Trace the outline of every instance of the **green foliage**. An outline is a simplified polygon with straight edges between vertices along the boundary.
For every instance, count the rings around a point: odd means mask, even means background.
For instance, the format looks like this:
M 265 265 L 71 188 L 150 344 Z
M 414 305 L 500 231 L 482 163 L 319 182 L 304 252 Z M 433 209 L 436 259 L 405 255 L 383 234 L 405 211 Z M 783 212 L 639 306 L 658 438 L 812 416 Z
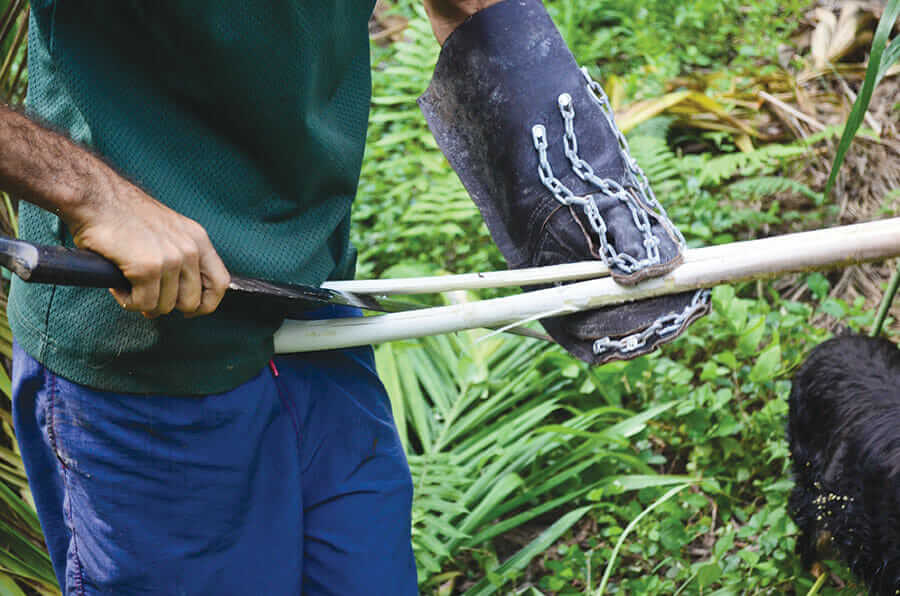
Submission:
M 652 468 L 629 452 L 627 439 L 644 430 L 650 420 L 675 406 L 667 403 L 637 415 L 624 408 L 583 400 L 585 384 L 576 382 L 577 371 L 569 370 L 569 358 L 558 349 L 534 340 L 496 336 L 484 339 L 484 332 L 467 332 L 448 336 L 431 337 L 417 342 L 388 344 L 378 347 L 375 358 L 389 393 L 407 450 L 416 493 L 413 509 L 413 543 L 422 582 L 443 570 L 449 561 L 468 549 L 486 549 L 485 542 L 604 487 L 617 494 L 638 488 L 625 472 L 654 473 Z M 536 553 L 528 546 L 495 570 L 489 583 L 496 588 L 513 579 Z M 652 476 L 649 486 L 670 480 L 664 476 Z M 477 593 L 487 593 L 487 583 Z
M 27 84 L 27 75 L 25 66 L 26 54 L 27 11 L 29 2 L 22 0 L 0 0 L 0 100 L 4 103 L 19 103 L 24 100 L 25 88 Z
M 629 438 L 632 452 L 660 472 L 697 478 L 692 488 L 666 497 L 672 482 L 660 481 L 655 487 L 651 477 L 626 483 L 634 492 L 595 489 L 588 496 L 598 503 L 594 514 L 599 531 L 577 545 L 569 543 L 545 554 L 547 572 L 537 583 L 546 593 L 567 594 L 596 593 L 600 573 L 618 552 L 619 560 L 605 593 L 674 594 L 720 593 L 753 594 L 805 592 L 812 582 L 793 554 L 796 529 L 786 514 L 786 500 L 790 490 L 788 450 L 784 430 L 790 384 L 786 379 L 811 347 L 829 335 L 808 321 L 831 301 L 813 305 L 747 296 L 755 289 L 751 285 L 737 288 L 718 286 L 713 293 L 713 312 L 693 326 L 685 337 L 647 358 L 590 369 L 579 367 L 579 378 L 597 394 L 637 411 L 651 410 L 660 404 L 678 404 L 657 414 L 643 429 Z M 842 322 L 858 327 L 866 321 L 852 321 L 863 313 L 856 307 L 837 301 Z M 839 576 L 851 581 L 845 570 L 835 569 Z M 618 551 L 615 546 L 631 527 Z
M 772 197 L 780 193 L 791 192 L 806 198 L 811 207 L 823 204 L 822 195 L 785 175 L 794 163 L 800 162 L 809 156 L 811 146 L 835 134 L 836 130 L 829 130 L 806 140 L 784 145 L 768 145 L 747 153 L 739 152 L 678 156 L 668 145 L 666 139 L 668 124 L 664 118 L 635 130 L 629 138 L 632 153 L 651 181 L 657 195 L 663 202 L 691 246 L 725 243 L 752 237 L 764 226 L 801 219 L 800 213 L 782 212 L 780 204 L 773 200 L 764 210 L 758 200 Z M 806 212 L 802 217 L 808 226 L 819 214 Z
M 547 2 L 548 8 L 576 56 L 595 65 L 594 74 L 604 79 L 613 74 L 626 77 L 630 94 L 639 97 L 660 95 L 667 81 L 687 71 L 725 65 L 737 67 L 754 63 L 762 57 L 774 62 L 778 46 L 784 42 L 809 3 L 804 0 L 760 0 L 750 3 L 739 0 L 692 0 L 681 2 L 666 0 L 649 0 L 642 2 L 624 2 L 617 0 L 556 0 Z
M 408 271 L 414 266 L 420 274 L 432 274 L 441 269 L 454 272 L 502 269 L 502 258 L 494 247 L 478 212 L 437 146 L 416 104 L 416 99 L 426 89 L 439 49 L 421 7 L 417 5 L 414 16 L 405 32 L 403 41 L 384 48 L 373 46 L 373 98 L 366 157 L 354 213 L 354 241 L 360 252 L 358 277 L 382 277 L 394 264 L 403 263 Z

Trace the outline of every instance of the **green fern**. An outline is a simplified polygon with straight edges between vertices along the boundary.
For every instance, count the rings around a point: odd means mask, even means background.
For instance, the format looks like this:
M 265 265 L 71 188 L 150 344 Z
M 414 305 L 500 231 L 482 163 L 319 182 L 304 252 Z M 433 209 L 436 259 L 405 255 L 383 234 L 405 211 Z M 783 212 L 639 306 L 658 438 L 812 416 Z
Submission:
M 817 206 L 824 203 L 824 195 L 813 190 L 808 186 L 798 181 L 789 178 L 777 176 L 758 176 L 741 180 L 727 186 L 727 190 L 730 195 L 738 199 L 752 199 L 768 197 L 780 193 L 788 191 L 800 194 L 814 201 Z
M 380 346 L 376 351 L 377 364 L 387 388 L 407 449 L 415 490 L 412 539 L 422 582 L 443 570 L 462 550 L 476 547 L 501 534 L 584 497 L 589 491 L 611 483 L 611 476 L 624 470 L 654 475 L 650 466 L 629 453 L 626 438 L 643 429 L 646 421 L 669 407 L 638 415 L 615 406 L 580 412 L 560 405 L 570 396 L 579 394 L 562 371 L 567 358 L 561 351 L 530 339 L 495 337 L 478 342 L 483 333 L 476 331 Z M 604 470 L 590 482 L 582 482 L 589 469 Z M 544 466 L 534 466 L 536 461 L 547 462 Z

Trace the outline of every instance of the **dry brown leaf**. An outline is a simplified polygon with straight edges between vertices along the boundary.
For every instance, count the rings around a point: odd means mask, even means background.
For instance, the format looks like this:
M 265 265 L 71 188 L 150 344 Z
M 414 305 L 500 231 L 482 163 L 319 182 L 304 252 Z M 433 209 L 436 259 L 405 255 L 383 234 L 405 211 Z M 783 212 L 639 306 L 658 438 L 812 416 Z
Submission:
M 866 20 L 866 14 L 862 11 L 860 2 L 847 2 L 842 7 L 830 45 L 827 58 L 829 62 L 835 62 L 845 55 L 856 45 L 857 33 Z
M 872 34 L 866 27 L 875 18 L 870 8 L 864 3 L 854 1 L 843 3 L 839 16 L 835 16 L 832 11 L 822 8 L 818 8 L 813 11 L 813 18 L 818 22 L 811 36 L 810 47 L 810 54 L 813 61 L 813 67 L 817 70 L 823 69 L 830 63 L 837 62 L 857 48 L 871 42 Z
M 828 61 L 829 50 L 834 33 L 837 26 L 837 17 L 829 10 L 822 8 L 814 9 L 813 16 L 818 23 L 812 33 L 810 44 L 811 52 L 811 56 L 814 64 L 817 69 L 822 69 Z
M 382 44 L 399 41 L 402 39 L 402 33 L 408 25 L 407 19 L 401 15 L 393 12 L 393 6 L 386 0 L 377 0 L 372 16 L 369 22 L 369 33 L 372 40 Z

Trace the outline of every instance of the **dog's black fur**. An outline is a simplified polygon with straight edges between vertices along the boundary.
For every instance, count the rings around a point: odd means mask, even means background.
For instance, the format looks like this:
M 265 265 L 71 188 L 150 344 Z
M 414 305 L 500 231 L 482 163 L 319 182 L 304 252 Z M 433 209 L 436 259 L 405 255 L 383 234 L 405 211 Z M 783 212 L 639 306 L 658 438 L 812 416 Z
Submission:
M 790 513 L 801 531 L 796 548 L 807 566 L 825 557 L 829 550 L 840 557 L 874 594 L 894 595 L 900 591 L 900 350 L 889 341 L 857 336 L 845 336 L 830 340 L 815 348 L 795 375 L 789 401 L 790 408 L 788 434 L 793 460 L 793 471 L 796 484 L 789 502 Z

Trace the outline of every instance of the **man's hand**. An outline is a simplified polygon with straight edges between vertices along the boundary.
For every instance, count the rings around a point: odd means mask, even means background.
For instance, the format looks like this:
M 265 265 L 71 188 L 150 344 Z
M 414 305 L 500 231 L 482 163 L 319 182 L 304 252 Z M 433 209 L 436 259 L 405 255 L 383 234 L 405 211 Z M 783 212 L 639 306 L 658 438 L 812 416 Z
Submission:
M 445 41 L 454 30 L 467 19 L 479 11 L 502 0 L 424 0 L 425 9 L 431 23 L 435 36 L 442 46 Z
M 153 317 L 179 310 L 189 316 L 209 314 L 216 309 L 230 281 L 230 276 L 202 227 L 196 222 L 179 214 L 160 203 L 120 176 L 99 159 L 58 134 L 46 130 L 17 113 L 0 106 L 0 189 L 11 191 L 23 199 L 58 214 L 71 232 L 78 247 L 94 251 L 113 261 L 132 284 L 131 292 L 110 290 L 124 308 Z
M 67 222 L 77 245 L 105 256 L 117 264 L 132 285 L 131 293 L 110 289 L 118 302 L 127 310 L 143 312 L 148 318 L 165 314 L 177 309 L 189 316 L 209 314 L 216 309 L 228 285 L 230 277 L 204 230 L 198 223 L 179 214 L 153 199 L 120 177 L 114 176 L 92 192 L 96 195 L 84 201 L 89 210 L 76 210 Z

